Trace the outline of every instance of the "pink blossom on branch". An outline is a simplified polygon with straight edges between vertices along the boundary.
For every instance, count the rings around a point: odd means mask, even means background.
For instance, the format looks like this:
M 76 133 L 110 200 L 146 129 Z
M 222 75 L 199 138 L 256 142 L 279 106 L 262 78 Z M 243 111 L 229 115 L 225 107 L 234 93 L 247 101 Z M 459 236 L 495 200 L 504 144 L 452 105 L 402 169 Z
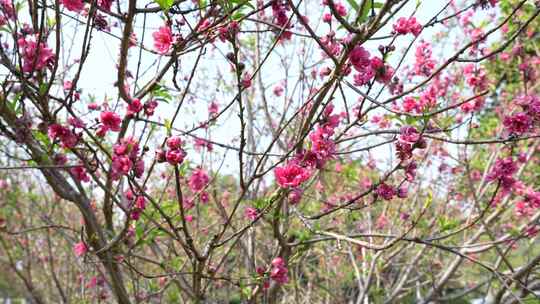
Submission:
M 105 135 L 107 131 L 111 131 L 116 132 L 120 131 L 120 128 L 121 120 L 120 116 L 113 112 L 109 111 L 103 111 L 100 115 L 100 120 L 102 124 L 99 130 L 98 129 L 98 134 L 99 136 L 103 136 Z
M 203 190 L 209 182 L 209 178 L 207 174 L 203 169 L 199 168 L 195 170 L 194 171 L 189 180 L 189 185 L 190 189 L 194 192 L 197 192 Z
M 272 267 L 270 271 L 270 278 L 275 281 L 279 284 L 284 284 L 288 283 L 289 279 L 288 274 L 288 269 L 286 268 L 285 261 L 280 257 L 276 257 L 272 262 Z
M 414 35 L 414 36 L 418 36 L 421 32 L 422 31 L 422 27 L 417 21 L 415 17 L 411 17 L 407 18 L 401 16 L 393 26 L 393 28 L 394 32 L 400 35 L 404 35 L 410 33 Z
M 18 38 L 18 45 L 21 56 L 23 60 L 23 64 L 22 68 L 23 72 L 30 73 L 30 72 L 39 71 L 53 64 L 55 60 L 55 55 L 51 49 L 47 46 L 46 42 L 39 39 L 46 39 L 41 36 L 29 35 L 29 36 Z
M 277 182 L 282 188 L 295 188 L 299 186 L 304 182 L 310 178 L 311 172 L 307 169 L 302 167 L 295 162 L 290 162 L 284 166 L 275 168 L 274 171 Z
M 161 26 L 158 30 L 151 34 L 154 40 L 154 47 L 156 51 L 160 54 L 167 54 L 170 50 L 173 43 L 173 35 L 170 26 L 166 25 L 165 26 Z
M 88 249 L 85 243 L 83 242 L 78 242 L 80 243 L 76 243 L 73 247 L 73 250 L 76 256 L 79 257 L 80 257 L 86 254 L 88 250 Z
M 84 1 L 82 0 L 60 0 L 60 2 L 67 10 L 79 13 L 84 9 Z

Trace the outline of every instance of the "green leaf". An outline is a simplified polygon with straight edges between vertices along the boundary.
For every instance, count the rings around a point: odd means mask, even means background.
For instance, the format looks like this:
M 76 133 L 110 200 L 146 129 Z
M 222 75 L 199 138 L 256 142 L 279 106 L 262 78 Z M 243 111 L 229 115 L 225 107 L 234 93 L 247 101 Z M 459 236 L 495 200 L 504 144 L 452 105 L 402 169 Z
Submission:
M 260 198 L 253 201 L 253 203 L 254 207 L 260 210 L 264 209 L 268 204 L 269 202 L 269 200 L 264 198 Z
M 373 3 L 370 1 L 367 1 L 367 2 L 364 6 L 359 19 L 360 23 L 367 21 L 369 12 L 370 12 L 372 8 L 371 4 Z M 383 3 L 378 2 L 374 2 L 373 5 L 373 9 L 377 8 L 381 8 L 383 5 Z
M 235 13 L 232 17 L 233 20 L 237 21 L 241 19 L 245 16 L 245 14 L 241 12 L 236 12 L 238 13 Z
M 158 98 L 155 98 L 156 100 L 166 102 L 164 103 L 169 103 L 172 99 L 172 97 L 168 91 L 168 90 L 161 86 L 162 85 L 156 84 L 152 91 L 152 95 Z
M 174 0 L 155 0 L 155 1 L 161 8 L 165 10 L 169 10 L 172 6 L 174 2 Z
M 167 134 L 171 134 L 172 126 L 171 121 L 169 119 L 165 119 L 164 124 L 166 128 L 167 132 Z
M 33 131 L 34 138 L 35 138 L 39 141 L 45 146 L 47 147 L 50 146 L 51 143 L 49 137 L 43 133 L 42 133 L 39 131 L 35 131 L 34 133 Z
M 136 226 L 135 231 L 136 236 L 138 239 L 142 238 L 142 237 L 144 233 L 144 226 L 142 222 L 140 221 L 139 221 Z
M 347 0 L 347 1 L 352 8 L 356 11 L 360 10 L 359 9 L 359 7 L 357 3 L 353 0 Z

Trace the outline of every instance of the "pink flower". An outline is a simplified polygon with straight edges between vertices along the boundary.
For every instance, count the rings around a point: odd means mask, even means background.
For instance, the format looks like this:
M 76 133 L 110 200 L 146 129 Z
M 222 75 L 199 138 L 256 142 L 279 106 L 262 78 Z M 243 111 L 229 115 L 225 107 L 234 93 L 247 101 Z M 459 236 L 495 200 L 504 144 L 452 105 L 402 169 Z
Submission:
M 200 191 L 205 188 L 209 181 L 209 178 L 207 174 L 203 169 L 199 168 L 194 171 L 189 180 L 189 185 L 192 191 L 196 192 Z
M 244 212 L 246 218 L 252 221 L 256 220 L 259 215 L 258 210 L 255 208 L 251 207 L 247 207 Z
M 247 88 L 251 87 L 252 83 L 251 78 L 251 74 L 249 73 L 245 73 L 242 78 L 241 81 L 241 83 L 242 87 Z
M 128 174 L 132 169 L 134 169 L 136 177 L 140 177 L 144 171 L 144 163 L 142 159 L 138 160 L 139 147 L 138 142 L 132 137 L 127 137 L 121 139 L 118 143 L 113 146 L 112 166 L 111 176 L 114 180 L 118 180 L 123 176 Z
M 16 20 L 15 19 L 15 9 L 12 4 L 12 0 L 0 0 L 0 18 L 4 18 L 4 22 L 8 21 L 6 19 Z M 1 23 L 0 26 L 2 25 Z
M 176 149 L 172 150 L 168 150 L 166 153 L 166 159 L 169 164 L 174 165 L 175 165 L 179 164 L 183 162 L 186 155 L 185 151 L 182 149 Z
M 503 159 L 498 159 L 495 163 L 490 172 L 487 176 L 487 181 L 492 181 L 497 180 L 501 182 L 501 186 L 506 190 L 510 190 L 510 189 L 516 182 L 512 175 L 518 170 L 517 164 L 514 162 L 513 158 L 509 156 Z
M 131 210 L 130 214 L 130 218 L 135 221 L 139 220 L 141 215 L 142 211 L 138 209 L 134 209 L 132 210 Z
M 30 73 L 35 71 L 39 71 L 46 67 L 54 62 L 55 56 L 52 50 L 48 48 L 45 41 L 41 41 L 38 45 L 38 37 L 32 35 L 24 38 L 19 38 L 17 42 L 23 61 L 23 66 L 22 68 L 23 72 Z
M 173 42 L 173 38 L 171 28 L 168 26 L 161 26 L 158 31 L 157 31 L 152 34 L 154 41 L 154 47 L 157 51 L 157 52 L 161 54 L 165 54 L 169 52 L 170 49 Z
M 381 183 L 377 188 L 375 191 L 376 194 L 386 200 L 390 200 L 396 195 L 396 191 L 395 188 L 384 183 Z
M 422 27 L 417 21 L 415 17 L 406 18 L 401 16 L 393 26 L 394 32 L 400 35 L 404 35 L 410 33 L 414 35 L 414 36 L 418 36 L 421 32 L 422 31 Z
M 276 257 L 272 262 L 272 268 L 270 271 L 270 278 L 275 281 L 279 284 L 285 284 L 289 281 L 288 274 L 288 268 L 287 270 L 284 260 L 280 257 Z
M 283 86 L 279 85 L 276 85 L 273 89 L 273 91 L 274 95 L 279 97 L 280 96 L 283 94 L 284 90 Z
M 88 105 L 88 109 L 92 111 L 97 110 L 101 109 L 100 108 L 100 106 L 96 103 L 89 103 Z
M 347 15 L 347 10 L 345 6 L 341 3 L 335 3 L 335 7 L 337 14 L 343 17 Z
M 416 49 L 415 55 L 414 74 L 417 75 L 429 76 L 435 67 L 435 61 L 432 57 L 432 48 L 430 43 L 423 41 L 421 41 Z
M 83 0 L 60 0 L 60 3 L 70 11 L 76 12 L 79 13 L 84 9 L 84 4 Z
M 402 126 L 400 130 L 400 134 L 399 139 L 400 141 L 409 144 L 414 144 L 418 141 L 420 140 L 421 136 L 419 132 L 414 127 L 410 126 Z
M 213 151 L 213 147 L 212 143 L 204 139 L 200 138 L 195 138 L 195 142 L 194 145 L 196 150 L 201 150 L 199 149 L 206 148 L 209 152 Z
M 48 129 L 48 135 L 50 139 L 54 140 L 59 138 L 63 148 L 73 148 L 78 144 L 79 137 L 68 128 L 57 124 L 51 124 Z
M 100 115 L 100 120 L 102 124 L 102 128 L 105 132 L 110 130 L 111 131 L 116 132 L 120 131 L 120 127 L 121 119 L 116 113 L 109 111 L 102 111 Z
M 332 19 L 332 15 L 329 13 L 324 13 L 323 18 L 323 22 L 327 23 L 331 23 Z
M 98 0 L 97 3 L 98 6 L 102 9 L 106 11 L 110 11 L 111 10 L 112 2 L 113 4 L 114 0 Z
M 146 198 L 145 200 L 144 196 L 138 196 L 135 201 L 135 207 L 139 209 L 144 210 L 146 206 Z
M 403 100 L 403 105 L 402 103 L 403 111 L 409 113 L 413 112 L 420 113 L 422 112 L 422 107 L 418 100 L 411 96 L 406 96 Z
M 80 257 L 86 254 L 88 250 L 88 249 L 85 243 L 81 241 L 81 242 L 75 244 L 73 248 L 73 250 L 76 256 L 79 257 Z
M 212 101 L 208 107 L 208 110 L 209 116 L 213 117 L 214 116 L 218 114 L 219 110 L 218 104 L 214 101 Z
M 304 192 L 300 189 L 294 189 L 289 193 L 288 198 L 290 204 L 293 205 L 297 204 L 301 200 L 303 193 Z
M 143 106 L 139 99 L 136 99 L 136 98 L 130 101 L 132 102 L 128 104 L 126 116 L 129 116 L 134 115 L 140 112 L 143 108 Z
M 114 179 L 118 179 L 123 175 L 127 175 L 131 169 L 133 165 L 133 162 L 126 156 L 122 156 L 114 155 L 112 161 L 113 180 Z
M 235 38 L 240 29 L 239 25 L 237 21 L 231 21 L 231 22 L 227 24 L 227 25 L 220 28 L 219 29 L 219 37 L 222 42 L 226 42 L 225 41 L 234 39 Z
M 393 30 L 398 34 L 403 35 L 407 34 L 409 32 L 408 25 L 408 19 L 404 17 L 400 17 L 397 21 L 393 26 Z
M 71 90 L 71 89 L 73 85 L 72 81 L 66 80 L 65 82 L 64 80 L 63 87 L 65 91 L 67 91 Z
M 291 162 L 285 166 L 281 167 L 276 167 L 274 171 L 278 184 L 283 188 L 295 188 L 307 180 L 310 176 L 310 172 L 306 169 L 293 162 Z
M 274 18 L 274 22 L 278 25 L 282 27 L 286 26 L 288 22 L 288 19 L 286 11 L 290 9 L 289 8 L 288 6 L 285 2 L 277 1 L 273 1 L 272 4 L 272 9 Z
M 202 203 L 207 203 L 209 200 L 209 194 L 205 191 L 204 191 L 199 194 L 199 198 Z
M 354 47 L 352 51 L 350 52 L 349 59 L 354 68 L 359 72 L 364 71 L 364 69 L 370 65 L 370 53 L 361 46 L 359 45 Z
M 150 116 L 154 115 L 155 109 L 158 105 L 157 101 L 153 100 L 150 100 L 146 102 L 143 107 L 144 107 L 144 109 L 145 115 Z
M 183 143 L 180 137 L 176 136 L 172 136 L 167 139 L 166 143 L 169 149 L 177 149 L 181 148 L 182 143 Z
M 523 112 L 519 112 L 510 116 L 506 116 L 503 121 L 503 124 L 509 132 L 520 135 L 525 133 L 531 130 L 533 121 L 531 117 L 527 114 Z
M 384 63 L 383 59 L 382 59 L 378 57 L 373 57 L 370 61 L 371 68 L 375 71 L 375 79 L 379 82 L 383 83 L 387 83 L 390 82 L 392 77 L 394 73 L 394 69 L 390 66 L 389 65 Z
M 402 186 L 398 188 L 397 195 L 400 198 L 406 198 L 408 194 L 408 190 L 407 186 Z
M 376 228 L 379 229 L 384 229 L 385 226 L 387 226 L 389 221 L 388 220 L 384 214 L 381 214 L 376 221 Z
M 80 165 L 81 166 L 72 167 L 70 170 L 76 180 L 83 182 L 88 182 L 90 181 L 90 177 L 88 175 L 86 170 L 84 166 Z

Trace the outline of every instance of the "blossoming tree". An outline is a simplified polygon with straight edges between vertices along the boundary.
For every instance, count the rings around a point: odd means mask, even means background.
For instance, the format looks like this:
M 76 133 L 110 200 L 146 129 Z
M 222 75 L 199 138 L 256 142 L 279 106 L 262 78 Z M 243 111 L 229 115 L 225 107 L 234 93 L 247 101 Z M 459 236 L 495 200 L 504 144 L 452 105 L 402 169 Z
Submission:
M 540 2 L 529 0 L 410 1 L 406 0 L 268 0 L 147 0 L 0 0 L 0 81 L 0 266 L 0 290 L 9 287 L 36 303 L 420 303 L 467 301 L 476 297 L 494 303 L 521 303 L 538 300 L 540 251 L 536 240 L 540 216 L 539 166 L 540 84 Z

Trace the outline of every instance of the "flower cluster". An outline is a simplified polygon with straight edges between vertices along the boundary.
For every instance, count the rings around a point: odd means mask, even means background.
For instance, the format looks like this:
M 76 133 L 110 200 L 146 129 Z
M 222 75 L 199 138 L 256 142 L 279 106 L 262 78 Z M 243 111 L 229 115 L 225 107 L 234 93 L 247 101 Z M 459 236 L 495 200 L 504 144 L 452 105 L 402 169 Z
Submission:
M 517 216 L 522 217 L 529 217 L 533 215 L 535 210 L 538 210 L 540 207 L 540 192 L 535 191 L 529 188 L 525 190 L 524 196 L 523 200 L 517 202 L 515 206 L 515 211 Z
M 20 51 L 23 62 L 22 68 L 23 72 L 30 73 L 34 71 L 40 71 L 46 67 L 54 63 L 55 56 L 53 52 L 47 45 L 45 41 L 41 41 L 42 37 L 40 38 L 34 35 L 27 35 L 26 37 L 22 37 L 18 39 L 17 43 Z
M 74 178 L 75 179 L 82 182 L 89 182 L 90 180 L 90 178 L 88 174 L 87 173 L 86 168 L 82 165 L 77 165 L 79 166 L 72 167 L 70 170 L 70 171 Z
M 279 27 L 290 27 L 290 25 L 288 26 L 288 20 L 287 11 L 290 9 L 286 1 L 278 0 L 273 0 L 271 6 L 275 24 L 279 26 Z M 292 37 L 292 33 L 289 31 L 285 30 L 279 38 L 282 39 L 288 40 Z
M 48 129 L 48 135 L 50 139 L 54 141 L 54 140 L 59 139 L 63 148 L 74 148 L 77 144 L 79 140 L 79 136 L 67 127 L 59 124 L 51 124 Z
M 205 170 L 201 168 L 197 168 L 192 174 L 189 179 L 188 184 L 190 188 L 193 193 L 199 193 L 199 197 L 203 203 L 208 201 L 208 193 L 204 191 L 210 180 L 208 175 L 206 171 Z
M 382 183 L 376 188 L 375 193 L 376 195 L 384 199 L 385 200 L 391 200 L 396 194 L 396 189 L 393 187 L 384 183 Z
M 288 270 L 286 267 L 285 262 L 282 257 L 278 257 L 274 259 L 273 259 L 271 265 L 272 263 L 272 267 L 270 271 L 270 278 L 275 281 L 279 284 L 285 284 L 287 283 L 289 279 L 288 274 Z
M 536 95 L 524 95 L 518 97 L 514 102 L 521 107 L 523 111 L 515 113 L 514 114 L 505 116 L 503 120 L 503 124 L 509 133 L 514 134 L 521 135 L 530 131 L 533 130 L 534 125 L 540 121 L 540 97 Z
M 417 129 L 411 126 L 403 126 L 400 130 L 400 134 L 396 143 L 396 147 L 398 158 L 402 161 L 408 160 L 412 157 L 412 153 L 415 148 L 424 149 L 426 146 L 426 142 Z
M 483 67 L 479 67 L 472 63 L 466 65 L 463 69 L 463 74 L 465 77 L 466 83 L 474 89 L 476 89 L 479 91 L 483 91 L 487 89 L 488 85 L 488 81 L 485 69 Z
M 494 181 L 496 180 L 500 182 L 503 189 L 507 191 L 511 189 L 515 185 L 516 181 L 513 175 L 518 169 L 517 165 L 511 156 L 501 159 L 500 157 L 495 163 L 490 172 L 487 176 L 486 181 Z
M 422 40 L 417 47 L 415 53 L 414 74 L 417 75 L 429 76 L 435 67 L 435 61 L 432 57 L 432 47 L 430 43 Z
M 229 41 L 233 40 L 236 36 L 240 30 L 239 22 L 235 21 L 231 21 L 225 26 L 219 28 L 219 38 L 222 42 Z
M 183 142 L 180 137 L 176 136 L 172 136 L 167 139 L 166 143 L 169 150 L 163 151 L 159 150 L 155 153 L 159 162 L 163 162 L 167 161 L 169 164 L 174 165 L 181 164 L 184 160 L 186 153 L 181 147 Z
M 333 31 L 329 31 L 331 32 L 324 36 L 320 39 L 321 44 L 324 46 L 325 50 L 322 54 L 324 58 L 327 58 L 329 54 L 333 56 L 338 56 L 342 48 L 341 45 L 342 45 L 340 40 L 336 38 L 335 32 Z M 323 76 L 327 76 L 326 73 L 322 73 Z
M 383 59 L 379 57 L 370 57 L 370 53 L 361 46 L 359 45 L 354 47 L 350 54 L 349 59 L 350 62 L 354 68 L 358 73 L 353 74 L 354 84 L 358 86 L 367 85 L 373 79 L 384 84 L 390 82 L 394 73 L 394 69 L 389 65 L 384 63 Z
M 289 196 L 289 203 L 294 204 L 299 202 L 303 193 L 298 187 L 310 177 L 313 170 L 322 168 L 328 160 L 332 159 L 335 153 L 335 143 L 332 138 L 335 128 L 339 125 L 340 115 L 336 114 L 332 114 L 334 107 L 331 103 L 323 110 L 321 121 L 315 130 L 309 134 L 311 146 L 309 150 L 299 153 L 283 167 L 277 167 L 274 171 L 278 184 L 283 188 L 287 188 L 292 190 Z
M 410 33 L 414 35 L 414 36 L 418 36 L 421 33 L 422 29 L 422 25 L 419 24 L 415 17 L 411 17 L 407 18 L 401 16 L 393 26 L 393 30 L 395 34 L 401 35 L 405 35 Z
M 137 221 L 140 217 L 141 213 L 143 212 L 146 207 L 146 199 L 141 195 L 136 195 L 130 190 L 128 190 L 124 195 L 126 199 L 128 202 L 128 206 L 130 210 L 129 214 L 131 219 Z
M 533 121 L 531 117 L 527 113 L 523 112 L 519 112 L 512 115 L 504 117 L 503 124 L 508 131 L 512 134 L 516 134 L 520 135 L 528 132 L 532 129 Z
M 139 147 L 138 143 L 135 139 L 131 137 L 123 138 L 118 143 L 114 145 L 113 149 L 112 164 L 111 177 L 113 180 L 117 180 L 126 175 L 132 170 L 134 174 L 137 178 L 141 177 L 144 171 L 144 163 L 143 159 L 138 157 L 139 151 Z
M 12 0 L 0 0 L 0 26 L 7 24 L 8 20 L 15 20 L 15 10 L 12 4 Z
M 208 184 L 209 180 L 208 174 L 201 168 L 195 169 L 191 176 L 188 183 L 190 188 L 193 192 L 197 192 L 203 190 L 206 186 Z

